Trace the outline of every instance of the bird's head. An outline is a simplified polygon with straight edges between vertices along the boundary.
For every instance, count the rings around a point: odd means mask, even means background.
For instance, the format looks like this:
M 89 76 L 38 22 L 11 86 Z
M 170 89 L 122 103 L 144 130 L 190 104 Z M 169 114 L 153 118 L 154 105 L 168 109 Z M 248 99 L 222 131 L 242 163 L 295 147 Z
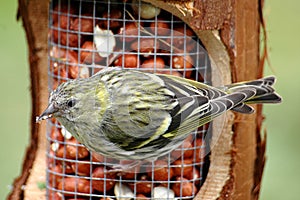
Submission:
M 37 122 L 53 117 L 57 118 L 64 126 L 68 126 L 72 124 L 76 124 L 85 123 L 92 119 L 97 120 L 101 120 L 102 115 L 105 110 L 105 102 L 107 102 L 108 95 L 106 91 L 103 83 L 95 82 L 91 80 L 83 79 L 76 79 L 63 83 L 55 90 L 50 94 L 48 107 L 46 109 L 41 115 L 36 118 Z

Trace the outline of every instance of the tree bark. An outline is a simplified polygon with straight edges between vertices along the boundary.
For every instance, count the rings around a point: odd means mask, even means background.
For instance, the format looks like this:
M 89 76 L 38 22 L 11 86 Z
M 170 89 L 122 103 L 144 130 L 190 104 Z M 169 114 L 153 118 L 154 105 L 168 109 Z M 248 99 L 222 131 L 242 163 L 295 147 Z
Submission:
M 45 192 L 37 188 L 37 183 L 40 181 L 45 181 L 46 162 L 45 151 L 45 144 L 46 139 L 45 134 L 45 126 L 36 125 L 35 118 L 45 107 L 47 103 L 48 91 L 47 87 L 48 83 L 47 74 L 47 49 L 48 17 L 49 1 L 29 0 L 19 0 L 18 15 L 18 19 L 21 19 L 26 33 L 29 56 L 31 88 L 31 94 L 32 108 L 30 121 L 31 127 L 31 134 L 30 143 L 26 150 L 25 158 L 24 158 L 21 175 L 17 178 L 15 180 L 13 184 L 13 189 L 8 198 L 12 200 L 23 199 L 40 199 L 41 196 L 45 196 Z M 32 191 L 31 196 L 26 195 L 26 193 Z
M 212 74 L 220 73 L 223 81 L 213 78 L 213 83 L 218 85 L 258 78 L 262 76 L 262 69 L 260 62 L 259 46 L 260 42 L 261 0 L 255 1 L 242 0 L 238 1 L 230 0 L 200 0 L 180 1 L 144 0 L 173 13 L 180 18 L 190 26 L 200 38 L 213 61 L 212 67 L 219 69 Z M 261 139 L 262 107 L 256 105 L 257 113 L 250 115 L 227 113 L 226 124 L 222 130 L 222 134 L 211 138 L 215 145 L 212 151 L 210 168 L 205 182 L 195 199 L 212 199 L 251 200 L 258 199 L 261 179 L 265 160 L 265 141 Z M 19 0 L 18 16 L 22 19 L 27 38 L 29 57 L 31 81 L 32 110 L 31 121 L 31 141 L 25 156 L 21 175 L 15 179 L 12 191 L 8 198 L 12 200 L 19 199 L 45 199 L 45 191 L 38 188 L 38 182 L 45 182 L 46 162 L 46 130 L 44 125 L 35 125 L 35 118 L 46 107 L 48 94 L 47 63 L 47 46 L 49 0 Z

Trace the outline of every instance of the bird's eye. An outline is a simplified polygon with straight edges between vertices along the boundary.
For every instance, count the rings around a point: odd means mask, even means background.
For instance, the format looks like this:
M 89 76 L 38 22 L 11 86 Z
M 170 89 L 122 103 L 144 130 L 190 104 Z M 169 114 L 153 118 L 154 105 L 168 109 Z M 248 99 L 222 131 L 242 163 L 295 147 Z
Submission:
M 70 108 L 75 106 L 76 102 L 76 100 L 74 99 L 69 99 L 71 100 L 68 100 L 67 105 L 69 108 L 70 106 Z

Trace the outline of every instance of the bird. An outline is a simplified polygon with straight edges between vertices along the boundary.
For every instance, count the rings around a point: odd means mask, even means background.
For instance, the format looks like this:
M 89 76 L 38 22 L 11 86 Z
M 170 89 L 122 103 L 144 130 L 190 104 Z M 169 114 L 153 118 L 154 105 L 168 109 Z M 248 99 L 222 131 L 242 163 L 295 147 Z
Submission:
M 250 81 L 236 83 L 219 87 L 214 87 L 203 83 L 180 77 L 163 74 L 158 74 L 134 70 L 128 70 L 115 67 L 107 67 L 90 77 L 70 80 L 63 83 L 50 93 L 48 106 L 42 114 L 36 118 L 37 122 L 54 117 L 82 144 L 91 151 L 114 159 L 139 161 L 144 160 L 153 161 L 179 147 L 192 131 L 205 124 L 229 110 L 250 115 L 255 110 L 248 104 L 259 103 L 280 103 L 282 99 L 273 88 L 276 78 L 272 76 Z

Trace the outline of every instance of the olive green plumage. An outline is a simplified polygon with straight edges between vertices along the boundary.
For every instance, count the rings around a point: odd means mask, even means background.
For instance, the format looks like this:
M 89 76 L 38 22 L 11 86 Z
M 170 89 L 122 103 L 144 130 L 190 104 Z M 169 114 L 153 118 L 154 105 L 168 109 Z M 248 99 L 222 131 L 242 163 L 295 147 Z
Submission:
M 207 123 L 227 110 L 231 109 L 238 112 L 247 113 L 252 113 L 253 109 L 247 103 L 278 103 L 282 100 L 274 91 L 272 87 L 275 81 L 275 77 L 269 77 L 262 79 L 217 88 L 198 82 L 173 76 L 148 73 L 131 70 L 122 70 L 118 68 L 111 67 L 103 70 L 89 78 L 72 80 L 61 84 L 49 97 L 49 106 L 41 116 L 37 118 L 37 121 L 54 116 L 80 142 L 90 150 L 116 159 L 153 160 L 160 156 L 165 155 L 180 145 L 190 132 Z

